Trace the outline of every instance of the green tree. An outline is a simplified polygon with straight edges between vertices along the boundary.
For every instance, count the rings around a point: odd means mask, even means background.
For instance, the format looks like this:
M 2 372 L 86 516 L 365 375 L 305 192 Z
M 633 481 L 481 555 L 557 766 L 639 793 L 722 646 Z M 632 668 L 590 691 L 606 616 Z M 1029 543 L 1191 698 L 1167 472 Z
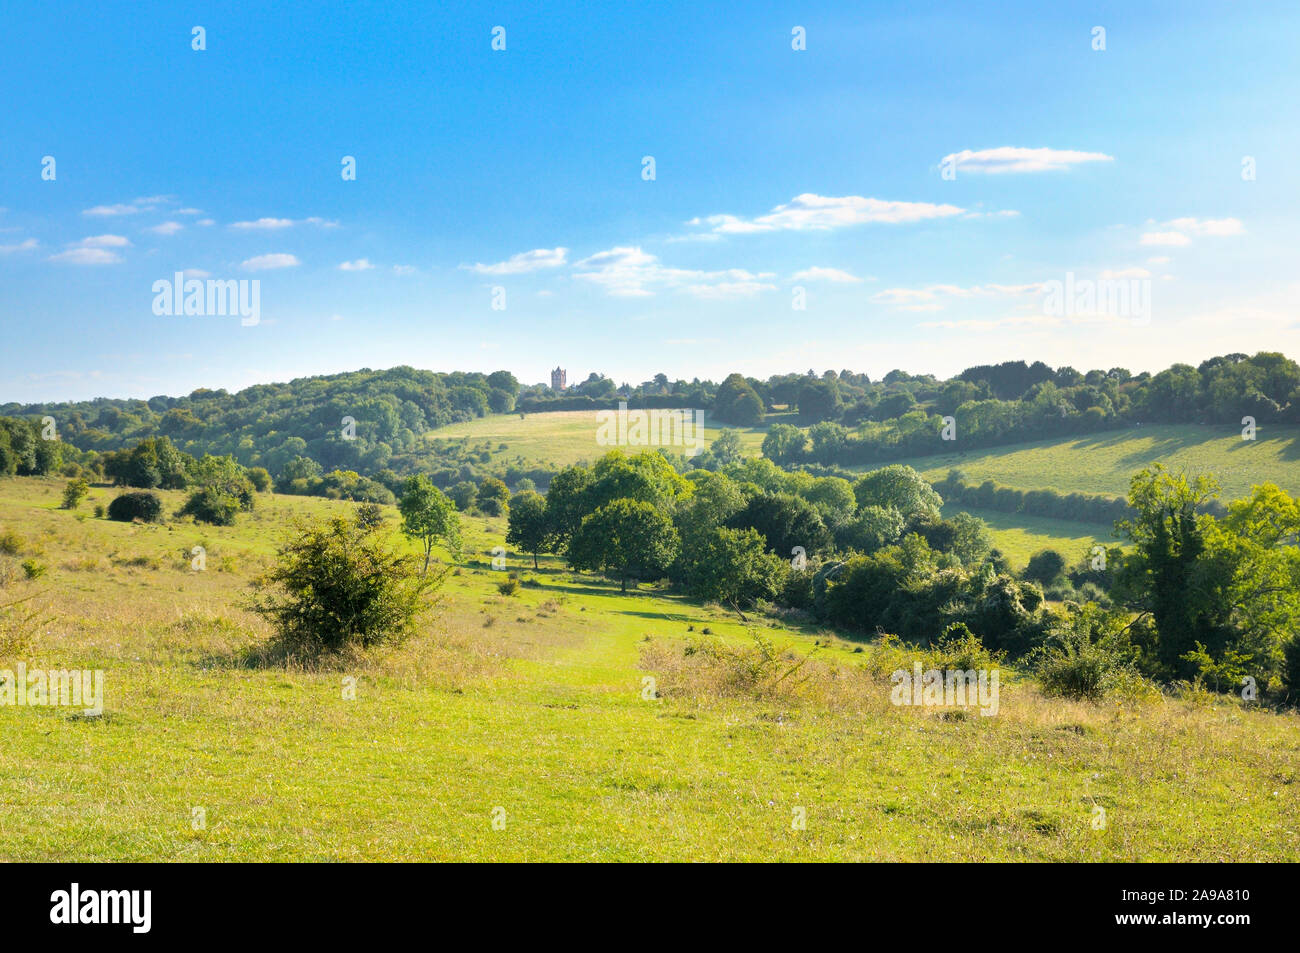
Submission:
M 854 493 L 859 507 L 870 506 L 892 506 L 909 522 L 924 519 L 938 520 L 943 501 L 933 487 L 910 466 L 895 464 L 871 472 L 862 477 L 854 486 Z
M 764 456 L 778 464 L 790 464 L 800 460 L 808 443 L 808 438 L 800 428 L 787 423 L 777 423 L 771 427 L 762 444 L 762 452 Z
M 719 387 L 714 400 L 713 409 L 713 417 L 736 426 L 756 426 L 762 422 L 765 410 L 763 402 L 751 384 L 740 374 L 734 373 L 727 376 Z
M 761 599 L 771 599 L 781 590 L 787 565 L 783 559 L 767 551 L 764 538 L 756 530 L 715 527 L 695 544 L 683 550 L 684 573 L 690 593 L 698 599 L 716 601 L 739 608 L 746 607 Z
M 477 505 L 482 512 L 491 516 L 498 516 L 505 515 L 509 509 L 510 499 L 510 491 L 504 482 L 494 477 L 485 477 L 480 482 L 477 494 Z
M 555 540 L 546 509 L 546 499 L 534 491 L 526 491 L 515 496 L 510 505 L 506 541 L 533 555 L 534 569 L 538 569 L 538 553 L 553 551 Z
M 421 474 L 407 480 L 397 507 L 402 517 L 402 530 L 405 535 L 421 544 L 424 554 L 423 573 L 427 574 L 433 546 L 442 539 L 454 555 L 459 546 L 459 519 L 451 502 L 425 475 Z
M 619 579 L 622 591 L 626 591 L 629 580 L 660 577 L 672 563 L 677 553 L 679 542 L 677 533 L 668 517 L 647 502 L 618 498 L 584 518 L 569 547 L 568 558 L 574 569 L 600 571 Z

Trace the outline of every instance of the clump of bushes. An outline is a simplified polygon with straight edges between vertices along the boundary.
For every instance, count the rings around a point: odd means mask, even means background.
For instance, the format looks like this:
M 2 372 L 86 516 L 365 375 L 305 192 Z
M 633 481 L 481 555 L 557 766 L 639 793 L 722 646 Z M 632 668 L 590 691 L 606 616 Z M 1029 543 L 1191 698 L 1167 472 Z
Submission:
M 516 573 L 510 573 L 507 579 L 500 583 L 497 588 L 499 593 L 504 596 L 514 596 L 520 591 L 521 585 Z
M 107 515 L 110 520 L 125 522 L 137 521 L 148 523 L 162 522 L 163 508 L 161 499 L 155 493 L 144 491 L 123 493 L 109 503 Z
M 425 595 L 440 584 L 444 574 L 422 575 L 417 558 L 392 549 L 379 534 L 358 525 L 355 520 L 338 517 L 317 524 L 302 525 L 280 546 L 274 567 L 254 582 L 255 594 L 250 606 L 275 628 L 280 649 L 293 657 L 310 659 L 400 641 L 411 633 L 425 606 Z

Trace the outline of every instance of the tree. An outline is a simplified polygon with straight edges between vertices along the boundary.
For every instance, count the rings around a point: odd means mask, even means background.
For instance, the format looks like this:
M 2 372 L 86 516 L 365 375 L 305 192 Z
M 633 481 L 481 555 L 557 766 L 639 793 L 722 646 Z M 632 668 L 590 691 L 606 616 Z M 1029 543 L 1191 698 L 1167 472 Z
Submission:
M 771 427 L 762 444 L 762 452 L 764 456 L 778 464 L 788 464 L 796 462 L 802 457 L 809 439 L 800 428 L 787 423 L 777 423 Z
M 763 537 L 754 530 L 716 527 L 698 543 L 682 554 L 688 589 L 695 598 L 720 602 L 738 608 L 748 607 L 758 600 L 772 598 L 780 591 L 787 567 L 786 561 L 767 551 Z
M 423 574 L 427 574 L 433 546 L 441 539 L 445 541 L 454 554 L 459 546 L 459 519 L 451 502 L 425 475 L 421 474 L 407 479 L 398 507 L 402 517 L 402 530 L 405 535 L 421 543 L 424 554 Z
M 398 641 L 412 632 L 424 605 L 424 594 L 441 583 L 443 576 L 431 577 L 416 570 L 416 559 L 388 548 L 381 536 L 351 520 L 337 517 L 317 525 L 300 526 L 295 534 L 281 545 L 273 568 L 254 582 L 256 593 L 250 606 L 273 625 L 285 650 L 310 656 Z
M 647 502 L 619 498 L 598 509 L 583 520 L 569 547 L 568 559 L 573 568 L 580 570 L 602 571 L 620 580 L 622 591 L 626 591 L 628 581 L 643 578 L 659 578 L 675 559 L 679 543 L 677 532 L 668 517 Z
M 727 525 L 732 528 L 753 528 L 766 540 L 768 547 L 783 559 L 789 559 L 795 546 L 802 547 L 809 556 L 828 550 L 832 542 L 832 537 L 816 508 L 801 498 L 786 494 L 763 494 L 751 498 L 743 509 L 729 519 Z
M 480 482 L 477 494 L 477 505 L 482 512 L 491 516 L 501 516 L 507 513 L 510 501 L 510 491 L 504 482 L 494 477 L 485 477 Z
M 551 481 L 546 496 L 546 509 L 551 531 L 558 547 L 567 547 L 572 537 L 576 534 L 584 516 L 589 512 L 586 507 L 587 493 L 592 481 L 591 471 L 581 466 L 572 466 L 560 471 Z
M 472 481 L 464 480 L 458 482 L 449 488 L 447 494 L 460 512 L 468 512 L 473 509 L 477 500 L 478 488 Z
M 1044 549 L 1031 556 L 1022 575 L 1024 579 L 1037 582 L 1046 587 L 1058 581 L 1064 574 L 1067 563 L 1065 557 L 1054 549 Z
M 538 568 L 538 553 L 553 551 L 555 540 L 546 509 L 546 499 L 534 491 L 526 491 L 515 496 L 511 502 L 506 541 L 533 555 L 534 569 Z
M 929 483 L 915 470 L 906 465 L 894 464 L 871 472 L 862 477 L 854 486 L 854 493 L 859 507 L 870 506 L 893 506 L 908 522 L 926 518 L 938 520 L 943 500 Z
M 743 459 L 743 447 L 738 430 L 725 427 L 709 447 L 709 451 L 720 467 Z
M 727 376 L 719 387 L 713 403 L 713 416 L 724 422 L 740 426 L 756 426 L 762 422 L 765 408 L 762 400 L 749 382 L 740 374 L 734 373 Z
M 1153 616 L 1157 634 L 1157 657 L 1165 675 L 1192 674 L 1190 663 L 1184 658 L 1200 640 L 1217 655 L 1230 639 L 1229 607 L 1221 592 L 1231 575 L 1206 556 L 1206 535 L 1214 518 L 1197 511 L 1218 494 L 1217 484 L 1210 476 L 1200 475 L 1189 481 L 1183 474 L 1173 475 L 1162 464 L 1156 464 L 1132 477 L 1128 502 L 1137 515 L 1116 524 L 1117 531 L 1133 545 L 1116 576 L 1119 591 L 1131 606 Z
M 233 525 L 239 512 L 252 509 L 254 505 L 254 487 L 243 468 L 231 457 L 217 457 L 206 455 L 192 467 L 191 483 L 195 488 L 180 511 L 180 515 L 188 515 L 201 522 L 224 526 Z
M 842 400 L 837 383 L 824 380 L 810 380 L 800 388 L 798 396 L 798 415 L 805 423 L 815 423 L 820 421 L 837 419 L 842 409 Z

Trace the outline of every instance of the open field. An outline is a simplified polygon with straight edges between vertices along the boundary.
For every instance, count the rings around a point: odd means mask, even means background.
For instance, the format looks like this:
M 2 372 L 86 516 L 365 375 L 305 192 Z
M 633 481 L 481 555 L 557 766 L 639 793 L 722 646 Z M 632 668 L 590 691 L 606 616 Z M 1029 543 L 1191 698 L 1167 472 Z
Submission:
M 943 719 L 931 711 L 891 706 L 888 679 L 868 671 L 881 650 L 869 644 L 756 618 L 766 636 L 831 664 L 842 675 L 798 695 L 692 692 L 681 649 L 707 626 L 724 645 L 745 646 L 750 638 L 736 615 L 644 590 L 626 595 L 601 580 L 510 557 L 527 584 L 515 598 L 498 595 L 486 553 L 504 538 L 503 520 L 468 519 L 465 564 L 443 589 L 443 604 L 415 640 L 327 670 L 305 671 L 247 665 L 241 652 L 269 635 L 262 621 L 239 607 L 249 579 L 268 563 L 290 518 L 348 511 L 353 504 L 267 495 L 233 528 L 118 524 L 57 510 L 61 480 L 0 479 L 0 526 L 25 538 L 20 554 L 48 565 L 48 575 L 3 590 L 34 599 L 48 619 L 21 658 L 31 668 L 103 668 L 107 684 L 105 715 L 90 719 L 60 708 L 0 708 L 0 860 L 842 859 L 917 860 L 1294 860 L 1300 850 L 1300 716 L 1245 709 L 1230 699 L 1182 700 L 1158 696 L 1101 705 L 1050 700 L 1006 671 L 998 715 Z M 188 550 L 198 543 L 208 548 L 208 570 L 191 572 Z M 659 677 L 661 698 L 643 699 L 643 677 Z M 792 830 L 794 808 L 806 808 L 807 830 Z M 345 676 L 357 678 L 356 700 L 342 698 Z M 1094 806 L 1106 809 L 1106 829 L 1093 830 Z M 206 829 L 191 827 L 194 808 L 206 811 Z M 493 808 L 504 810 L 504 829 L 493 830 Z M 164 492 L 170 512 L 182 496 Z
M 967 512 L 985 521 L 996 547 L 1002 551 L 1014 569 L 1023 570 L 1032 555 L 1046 548 L 1056 549 L 1072 564 L 1089 552 L 1095 544 L 1112 545 L 1115 541 L 1103 526 L 1094 524 L 1027 515 L 1021 513 L 1011 514 L 950 504 L 943 507 L 943 515 L 948 518 L 958 512 Z
M 1076 491 L 1126 496 L 1132 474 L 1158 461 L 1175 471 L 1210 472 L 1220 480 L 1225 501 L 1247 495 L 1255 484 L 1272 481 L 1292 494 L 1300 492 L 1300 427 L 1261 427 L 1255 441 L 1242 440 L 1239 430 L 1189 425 L 1148 426 L 1101 434 L 900 460 L 931 478 L 942 478 L 953 467 L 965 471 L 969 483 L 990 480 L 1019 489 L 1055 489 L 1064 493 Z
M 435 439 L 467 439 L 472 445 L 488 441 L 494 457 L 513 459 L 518 456 L 527 462 L 546 463 L 565 466 L 584 461 L 594 462 L 611 448 L 597 444 L 598 425 L 595 411 L 563 411 L 531 414 L 522 419 L 518 413 L 490 416 L 429 431 L 428 436 Z M 762 442 L 771 423 L 792 419 L 793 415 L 768 415 L 768 422 L 759 428 L 737 428 L 747 455 L 759 455 Z M 705 447 L 711 443 L 727 425 L 708 420 L 700 436 Z M 682 448 L 669 448 L 676 452 L 682 452 Z M 506 444 L 505 450 L 499 447 L 500 442 Z

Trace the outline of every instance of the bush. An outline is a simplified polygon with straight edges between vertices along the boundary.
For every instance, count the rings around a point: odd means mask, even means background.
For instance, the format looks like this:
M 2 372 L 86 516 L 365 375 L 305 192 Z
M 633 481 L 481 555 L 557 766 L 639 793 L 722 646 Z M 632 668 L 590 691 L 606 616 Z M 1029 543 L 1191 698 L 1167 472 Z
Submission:
M 161 522 L 163 510 L 162 501 L 155 493 L 145 491 L 123 493 L 110 502 L 107 512 L 108 519 L 123 522 L 139 521 L 148 523 Z
M 506 596 L 515 596 L 520 590 L 520 583 L 516 575 L 512 573 L 507 579 L 498 585 L 497 589 L 500 594 Z
M 1134 672 L 1131 648 L 1126 640 L 1123 614 L 1091 605 L 1068 607 L 1066 616 L 1050 631 L 1048 644 L 1036 651 L 1033 657 L 1033 664 L 1045 694 L 1077 699 L 1099 700 L 1113 687 Z
M 43 564 L 34 559 L 28 559 L 23 561 L 21 565 L 28 580 L 34 580 L 39 578 L 47 572 L 47 567 Z
M 0 534 L 0 554 L 15 556 L 19 554 L 26 545 L 26 540 L 20 535 L 11 530 L 7 530 Z
M 1033 555 L 1030 559 L 1022 575 L 1025 580 L 1038 582 L 1046 588 L 1058 581 L 1065 571 L 1066 565 L 1065 557 L 1055 550 L 1045 549 Z
M 69 510 L 75 510 L 87 495 L 89 491 L 89 484 L 83 479 L 77 479 L 69 482 L 65 488 L 62 499 L 61 508 Z
M 271 478 L 268 470 L 262 467 L 254 467 L 247 470 L 247 477 L 252 484 L 256 492 L 266 492 L 271 486 Z
M 440 583 L 443 575 L 423 576 L 417 558 L 391 550 L 381 536 L 356 525 L 355 521 L 337 517 L 318 524 L 299 527 L 295 535 L 280 546 L 275 567 L 254 582 L 256 593 L 250 607 L 273 624 L 282 647 L 295 656 L 317 656 L 400 641 L 412 631 L 424 607 L 424 595 Z

